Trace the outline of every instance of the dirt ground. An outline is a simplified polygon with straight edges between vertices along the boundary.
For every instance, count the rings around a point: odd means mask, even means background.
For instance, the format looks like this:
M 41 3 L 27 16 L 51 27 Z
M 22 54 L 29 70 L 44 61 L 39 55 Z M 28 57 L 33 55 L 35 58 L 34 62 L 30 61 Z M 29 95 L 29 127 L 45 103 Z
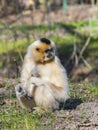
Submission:
M 98 100 L 97 100 L 93 102 L 88 102 L 82 103 L 75 108 L 77 109 L 67 110 L 62 110 L 58 112 L 57 110 L 54 114 L 57 115 L 55 116 L 56 120 L 55 119 L 54 129 L 57 130 L 62 130 L 60 129 L 68 130 L 66 129 L 71 130 L 97 130 L 98 128 Z

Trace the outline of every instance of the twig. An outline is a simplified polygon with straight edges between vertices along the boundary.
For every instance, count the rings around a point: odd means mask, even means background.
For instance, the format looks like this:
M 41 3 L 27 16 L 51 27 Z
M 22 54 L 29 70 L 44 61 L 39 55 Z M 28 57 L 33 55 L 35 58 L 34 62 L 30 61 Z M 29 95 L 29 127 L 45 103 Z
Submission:
M 72 55 L 71 55 L 70 59 L 73 59 L 75 57 L 76 53 L 76 51 L 77 47 L 75 43 L 74 43 Z
M 91 123 L 86 123 L 88 124 L 79 124 L 78 127 L 90 127 L 91 125 Z
M 16 66 L 16 72 L 18 78 L 19 75 L 19 71 L 18 64 L 15 58 L 13 60 Z
M 78 59 L 79 61 L 82 56 L 88 45 L 90 43 L 91 37 L 88 37 L 87 41 L 86 42 L 81 50 L 79 55 L 79 59 Z
M 23 64 L 23 57 L 20 51 L 18 49 L 18 53 L 20 58 Z
M 90 64 L 85 60 L 83 56 L 81 56 L 81 58 L 86 66 L 91 70 L 92 68 Z
M 98 126 L 98 123 L 87 123 L 85 124 L 79 124 L 78 127 L 87 127 L 94 126 Z

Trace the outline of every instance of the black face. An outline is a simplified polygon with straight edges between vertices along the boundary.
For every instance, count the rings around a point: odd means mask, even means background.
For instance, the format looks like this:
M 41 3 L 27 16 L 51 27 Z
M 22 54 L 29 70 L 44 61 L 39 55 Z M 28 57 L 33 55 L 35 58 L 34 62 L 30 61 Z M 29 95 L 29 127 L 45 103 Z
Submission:
M 49 59 L 50 59 L 54 57 L 54 53 L 53 48 L 49 48 L 44 51 L 45 53 L 45 57 Z

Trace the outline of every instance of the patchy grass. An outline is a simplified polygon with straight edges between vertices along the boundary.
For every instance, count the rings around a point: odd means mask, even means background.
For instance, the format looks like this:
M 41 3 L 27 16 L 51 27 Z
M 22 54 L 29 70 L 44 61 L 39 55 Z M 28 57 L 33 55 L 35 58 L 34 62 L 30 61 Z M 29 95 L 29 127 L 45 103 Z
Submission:
M 4 83 L 4 85 L 8 92 L 9 91 L 10 91 L 10 95 L 9 95 L 2 97 L 2 99 L 5 103 L 5 104 L 0 106 L 0 128 L 2 128 L 4 130 L 19 130 L 17 129 L 26 130 L 43 130 L 49 129 L 49 130 L 53 129 L 54 125 L 54 121 L 56 117 L 55 113 L 49 112 L 50 111 L 41 113 L 36 111 L 34 112 L 30 112 L 26 110 L 22 110 L 18 105 L 16 101 L 16 99 L 14 95 L 13 97 L 13 93 L 11 94 L 11 89 L 13 89 L 13 85 L 10 83 Z M 70 89 L 70 97 L 74 99 L 80 99 L 84 102 L 92 101 L 93 99 L 98 98 L 98 86 L 87 83 L 80 82 L 82 83 L 69 83 Z M 70 121 L 72 117 L 69 117 L 69 115 L 67 116 L 65 116 L 67 121 Z M 80 116 L 84 116 L 84 112 L 82 110 L 82 114 L 81 112 Z M 14 94 L 15 95 L 15 91 Z
M 37 30 L 38 31 L 45 32 L 49 30 L 49 27 L 50 26 L 44 25 L 33 25 L 24 24 L 20 25 L 8 25 L 6 29 L 8 29 L 14 31 L 19 31 L 23 33 L 25 33 L 29 31 L 33 31 L 32 30 L 34 31 Z M 50 27 L 51 30 L 55 30 L 57 27 L 57 25 L 55 24 L 51 24 L 51 29 Z M 1 29 L 5 27 L 3 26 L 4 25 L 0 26 Z
M 45 125 L 47 125 L 47 123 L 52 130 L 53 124 L 53 119 L 54 121 L 53 113 L 52 113 L 49 111 L 42 111 L 36 110 L 32 112 L 28 111 L 30 110 L 25 110 L 24 108 L 24 110 L 20 108 L 16 100 L 14 87 L 16 83 L 15 84 L 13 79 L 12 81 L 11 79 L 10 83 L 9 80 L 3 83 L 2 84 L 3 88 L 7 91 L 4 92 L 6 93 L 2 95 L 1 93 L 0 98 L 0 129 L 3 130 L 19 130 L 17 129 L 24 130 L 43 130 Z M 16 82 L 16 80 L 14 81 Z M 47 121 L 48 119 L 48 123 Z
M 0 119 L 2 123 L 2 126 L 4 130 L 15 130 L 19 129 L 23 130 L 27 129 L 28 130 L 32 130 L 30 129 L 34 130 L 37 129 L 35 130 L 40 130 L 41 126 L 41 117 L 36 113 L 37 114 L 28 113 L 27 111 L 23 110 L 17 108 L 17 106 L 15 106 L 15 102 L 13 105 L 7 105 L 8 108 L 3 108 L 2 113 L 0 113 Z
M 45 32 L 49 30 L 49 26 L 45 25 L 30 25 L 26 24 L 18 25 L 8 25 L 6 26 L 2 24 L 0 24 L 0 29 L 2 29 L 6 27 L 6 29 L 7 29 L 23 32 L 35 30 L 41 31 Z M 90 26 L 89 25 L 93 27 L 97 27 L 98 26 L 98 22 L 95 20 L 90 19 L 88 20 L 75 22 L 67 23 L 64 22 L 60 23 L 52 23 L 50 24 L 50 28 L 51 30 L 55 30 L 58 26 L 61 27 L 63 25 L 67 27 L 76 28 L 78 27 L 82 28 L 86 26 Z
M 83 42 L 83 41 L 80 41 L 80 39 L 74 35 L 73 36 L 68 34 L 64 39 L 64 37 L 56 36 L 50 37 L 51 40 L 55 41 L 55 42 L 57 45 L 58 51 L 61 58 L 64 58 L 66 56 L 67 59 L 72 53 L 73 51 L 73 44 L 76 43 L 77 43 L 77 46 L 81 49 L 80 43 Z M 35 40 L 31 39 L 29 41 L 25 39 L 23 39 L 21 40 L 14 41 L 12 40 L 7 42 L 7 43 L 3 40 L 0 41 L 0 54 L 3 55 L 1 54 L 6 53 L 10 54 L 11 51 L 11 53 L 15 52 L 19 53 L 20 52 L 21 54 L 25 53 L 28 46 L 30 44 Z M 98 56 L 98 46 L 97 39 L 92 39 L 90 42 L 90 43 L 84 54 L 86 57 L 89 56 L 93 57 L 94 55 L 94 57 Z M 2 64 L 0 61 L 0 66 L 2 66 Z M 85 42 L 86 42 L 86 38 L 84 41 Z
M 48 121 L 50 127 L 54 126 L 53 125 L 53 116 L 51 112 L 44 112 L 43 116 L 41 113 L 35 112 L 28 112 L 30 111 L 20 109 L 16 103 L 15 99 L 12 99 L 11 97 L 12 103 L 13 104 L 7 104 L 3 107 L 2 108 L 1 112 L 0 113 L 0 119 L 1 127 L 5 130 L 19 130 L 17 129 L 26 130 L 41 130 L 45 128 L 43 128 L 45 123 L 46 123 L 46 119 L 45 121 L 44 118 L 45 116 Z
M 89 101 L 95 99 L 93 98 L 98 98 L 98 86 L 94 85 L 90 83 L 80 82 L 82 83 L 74 83 L 72 84 L 71 82 L 70 87 L 70 96 L 73 98 L 79 98 L 83 101 Z
M 94 85 L 91 89 L 91 90 L 95 97 L 98 97 L 98 85 Z
M 61 58 L 63 54 L 66 55 L 70 56 L 68 55 L 72 52 L 73 48 L 73 43 L 76 43 L 81 49 L 82 43 L 83 45 L 86 41 L 89 35 L 89 31 L 88 29 L 88 33 L 85 29 L 85 27 L 89 27 L 90 25 L 88 24 L 91 24 L 92 28 L 98 27 L 98 22 L 93 20 L 89 21 L 89 20 L 85 21 L 76 22 L 68 23 L 61 23 L 51 24 L 50 28 L 46 25 L 29 25 L 25 24 L 19 25 L 8 25 L 8 27 L 1 33 L 5 35 L 9 38 L 8 40 L 2 39 L 0 41 L 0 54 L 1 54 L 12 51 L 18 51 L 16 50 L 23 52 L 25 51 L 28 45 L 34 41 L 35 40 L 28 36 L 31 35 L 33 35 L 33 32 L 36 36 L 39 32 L 40 34 L 41 35 L 37 37 L 39 38 L 41 36 L 46 37 L 47 33 L 51 32 L 53 33 L 49 36 L 47 37 L 49 38 L 54 41 L 55 41 L 60 52 Z M 97 40 L 98 38 L 97 36 L 93 35 L 91 39 L 90 44 L 87 50 L 85 51 L 91 54 L 92 51 L 92 55 L 96 53 L 96 55 L 98 55 L 98 51 L 96 50 L 94 50 L 94 48 L 98 48 Z M 85 31 L 82 34 L 81 29 L 84 29 Z M 5 27 L 2 26 L 4 25 L 0 26 L 1 29 Z M 16 41 L 12 40 L 16 37 Z M 18 35 L 21 38 L 19 39 L 18 40 Z M 24 38 L 23 39 L 21 35 L 23 35 Z M 62 28 L 63 30 L 63 35 L 62 32 Z M 12 37 L 13 34 L 13 38 Z M 92 31 L 93 33 L 93 30 Z M 17 36 L 14 36 L 15 35 Z M 27 38 L 28 37 L 30 38 Z M 66 49 L 67 48 L 69 49 Z M 66 54 L 65 53 L 66 51 Z

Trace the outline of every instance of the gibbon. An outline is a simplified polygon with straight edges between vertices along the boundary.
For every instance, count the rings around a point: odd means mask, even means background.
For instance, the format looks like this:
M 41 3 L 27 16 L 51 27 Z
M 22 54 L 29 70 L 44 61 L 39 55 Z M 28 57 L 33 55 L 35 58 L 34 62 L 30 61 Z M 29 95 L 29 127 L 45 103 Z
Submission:
M 54 42 L 49 40 L 45 38 L 41 38 L 33 43 L 28 47 L 27 52 L 25 56 L 20 79 L 21 83 L 15 87 L 16 93 L 17 98 L 21 106 L 24 107 L 32 109 L 36 106 L 47 110 L 47 109 L 56 110 L 54 109 L 59 109 L 59 103 L 61 102 L 65 102 L 69 97 L 68 91 L 69 93 L 68 85 L 68 81 L 66 71 L 62 65 L 58 57 L 56 47 Z

